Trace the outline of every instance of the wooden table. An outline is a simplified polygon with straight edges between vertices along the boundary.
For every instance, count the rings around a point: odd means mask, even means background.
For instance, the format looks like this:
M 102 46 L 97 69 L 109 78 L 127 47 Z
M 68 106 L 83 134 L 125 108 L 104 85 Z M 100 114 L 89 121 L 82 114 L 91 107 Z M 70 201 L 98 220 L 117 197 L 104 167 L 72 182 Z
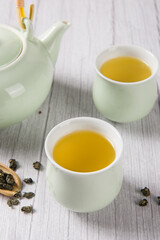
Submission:
M 160 194 L 160 106 L 157 101 L 152 112 L 142 120 L 128 124 L 111 123 L 120 131 L 124 141 L 124 152 L 123 156 L 124 172 L 124 181 L 122 189 L 116 200 L 102 211 L 86 214 L 80 214 L 69 211 L 54 201 L 48 190 L 45 179 L 46 157 L 44 150 L 44 139 L 53 126 L 68 118 L 80 116 L 91 116 L 103 119 L 94 106 L 92 98 L 92 87 L 94 76 L 94 66 L 96 55 L 111 44 L 136 44 L 144 47 L 151 51 L 160 59 L 160 0 L 154 0 L 76 0 L 40 0 L 35 2 L 35 8 L 34 29 L 37 36 L 42 33 L 53 23 L 59 20 L 69 20 L 73 25 L 65 34 L 61 44 L 61 48 L 53 78 L 53 84 L 49 96 L 43 104 L 32 116 L 20 123 L 0 131 L 0 162 L 6 164 L 10 158 L 14 158 L 19 162 L 20 166 L 17 172 L 21 178 L 32 177 L 35 182 L 32 186 L 24 184 L 23 191 L 33 191 L 37 195 L 31 200 L 21 199 L 21 204 L 12 210 L 6 204 L 7 198 L 0 195 L 0 236 L 2 240 L 50 240 L 124 240 L 148 240 L 160 240 L 160 208 L 156 201 L 156 196 Z M 1 0 L 0 15 L 0 22 L 6 24 L 17 25 L 14 0 Z M 148 197 L 149 205 L 144 208 L 138 206 L 136 202 L 143 198 L 139 190 L 145 186 L 149 187 L 152 194 Z M 24 215 L 20 210 L 22 206 L 30 204 L 36 209 L 33 214 Z M 32 168 L 33 161 L 41 161 L 44 170 L 38 172 Z M 28 10 L 30 2 L 26 0 L 26 10 Z M 38 111 L 43 111 L 39 115 Z

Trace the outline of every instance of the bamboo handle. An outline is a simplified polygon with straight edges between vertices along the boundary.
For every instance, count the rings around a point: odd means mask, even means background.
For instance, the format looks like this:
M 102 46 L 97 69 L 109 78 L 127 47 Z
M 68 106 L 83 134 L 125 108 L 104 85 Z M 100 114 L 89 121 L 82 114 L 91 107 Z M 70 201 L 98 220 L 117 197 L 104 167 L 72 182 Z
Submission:
M 34 13 L 34 4 L 31 4 L 30 7 L 29 19 L 32 21 L 33 21 Z
M 22 21 L 21 17 L 21 13 L 20 8 L 16 8 L 17 15 L 17 19 L 19 24 L 22 29 L 25 29 L 25 26 Z
M 19 8 L 24 8 L 24 0 L 15 0 L 16 7 Z
M 22 29 L 26 29 L 26 28 L 22 20 L 24 19 L 22 18 L 25 18 L 24 4 L 24 0 L 15 0 L 16 9 L 18 22 L 20 26 Z M 32 21 L 33 20 L 34 12 L 34 4 L 31 4 L 30 7 L 29 19 Z

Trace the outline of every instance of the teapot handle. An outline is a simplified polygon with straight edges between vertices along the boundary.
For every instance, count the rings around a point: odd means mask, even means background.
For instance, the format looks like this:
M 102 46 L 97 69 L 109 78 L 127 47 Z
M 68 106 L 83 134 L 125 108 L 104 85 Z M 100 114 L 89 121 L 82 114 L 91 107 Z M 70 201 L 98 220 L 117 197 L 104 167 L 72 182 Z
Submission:
M 15 0 L 16 8 L 18 22 L 20 26 L 22 29 L 26 29 L 26 27 L 24 23 L 23 24 L 23 20 L 25 17 L 24 4 L 24 0 Z M 29 19 L 32 21 L 33 20 L 34 12 L 34 4 L 31 4 L 30 7 Z
M 31 40 L 33 40 L 34 36 L 33 27 L 31 20 L 28 18 L 26 17 L 22 19 L 22 22 L 25 27 L 26 28 L 22 30 L 24 35 L 26 39 Z

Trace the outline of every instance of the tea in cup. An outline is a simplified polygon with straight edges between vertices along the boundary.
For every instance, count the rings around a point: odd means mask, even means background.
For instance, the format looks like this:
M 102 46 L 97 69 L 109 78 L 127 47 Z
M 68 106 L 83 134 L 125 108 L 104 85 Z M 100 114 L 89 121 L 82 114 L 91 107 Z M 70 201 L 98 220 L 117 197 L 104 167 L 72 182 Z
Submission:
M 158 62 L 154 55 L 148 51 L 140 47 L 132 45 L 120 45 L 110 47 L 102 52 L 96 59 L 96 77 L 93 86 L 93 99 L 96 106 L 99 111 L 107 118 L 113 121 L 120 122 L 128 122 L 137 120 L 145 116 L 150 112 L 153 107 L 156 100 L 157 94 L 157 88 L 155 76 L 157 72 L 158 66 Z
M 108 123 L 99 119 L 87 117 L 76 118 L 70 119 L 59 124 L 52 129 L 48 135 L 45 142 L 45 150 L 48 158 L 46 175 L 49 188 L 52 194 L 57 201 L 64 206 L 69 209 L 76 212 L 91 212 L 103 208 L 113 201 L 119 192 L 121 187 L 123 178 L 121 156 L 123 148 L 123 143 L 120 135 L 114 127 Z

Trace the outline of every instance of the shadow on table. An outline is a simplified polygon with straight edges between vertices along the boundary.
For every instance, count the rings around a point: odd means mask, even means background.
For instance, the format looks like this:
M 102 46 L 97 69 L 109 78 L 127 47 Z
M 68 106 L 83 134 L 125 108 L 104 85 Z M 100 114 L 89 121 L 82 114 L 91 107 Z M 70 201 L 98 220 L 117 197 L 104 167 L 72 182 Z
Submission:
M 152 137 L 154 138 L 159 137 L 160 127 L 160 107 L 158 103 L 158 101 L 157 100 L 152 110 L 148 115 L 141 119 L 134 122 L 124 124 L 116 123 L 117 128 L 119 128 L 121 132 L 130 134 L 130 135 L 138 137 L 139 136 L 143 136 L 144 138 L 148 138 Z
M 140 193 L 140 189 L 135 189 L 135 185 L 130 183 L 125 178 L 123 184 L 121 191 L 115 200 L 109 205 L 105 208 L 96 212 L 88 213 L 76 213 L 70 212 L 73 216 L 79 219 L 83 224 L 83 225 L 87 226 L 88 232 L 93 235 L 98 233 L 98 237 L 103 236 L 102 240 L 103 239 L 110 239 L 109 236 L 113 239 L 138 239 L 138 229 L 142 229 L 141 235 L 145 234 L 145 230 L 142 230 L 145 224 L 146 230 L 151 227 L 151 219 L 152 217 L 148 206 L 143 208 L 138 205 L 138 202 L 143 198 Z
M 153 138 L 159 135 L 160 129 L 160 123 L 159 125 L 160 117 L 160 109 L 158 103 L 158 99 L 152 110 L 147 116 L 140 120 L 134 122 L 128 123 L 116 123 L 104 118 L 98 111 L 95 106 L 93 102 L 92 95 L 92 90 L 91 86 L 84 90 L 82 85 L 81 88 L 77 88 L 68 84 L 64 84 L 60 82 L 60 79 L 57 79 L 54 84 L 54 88 L 51 100 L 52 109 L 50 114 L 54 116 L 55 115 L 59 116 L 61 114 L 62 121 L 68 118 L 82 116 L 87 116 L 100 118 L 109 122 L 119 129 L 122 134 L 125 133 L 131 134 L 134 136 L 142 135 L 145 137 L 150 137 L 151 134 Z M 73 83 L 77 80 L 73 79 L 72 81 Z M 60 123 L 59 117 L 58 120 Z
M 60 79 L 56 79 L 51 90 L 50 94 L 47 99 L 40 108 L 42 114 L 40 115 L 36 112 L 30 117 L 22 122 L 2 130 L 0 130 L 0 149 L 7 150 L 11 148 L 13 153 L 15 146 L 17 152 L 23 150 L 28 151 L 32 148 L 32 153 L 37 154 L 37 150 L 42 144 L 42 140 L 44 143 L 44 138 L 51 128 L 60 122 L 71 117 L 86 116 L 101 118 L 105 120 L 101 114 L 97 111 L 94 105 L 92 98 L 91 86 L 88 87 L 88 89 L 83 89 L 83 85 L 81 88 L 77 88 L 68 84 L 64 84 L 60 82 Z M 110 122 L 119 129 L 122 136 L 126 133 L 137 137 L 141 135 L 140 133 L 141 131 L 144 137 L 159 137 L 160 128 L 159 119 L 160 115 L 158 105 L 158 103 L 156 103 L 154 108 L 150 114 L 143 119 L 132 123 L 124 124 L 115 123 L 110 121 L 106 119 L 106 121 Z M 50 106 L 47 105 L 50 98 Z M 76 79 L 73 79 L 72 82 L 76 81 Z M 47 128 L 44 127 L 46 122 Z

